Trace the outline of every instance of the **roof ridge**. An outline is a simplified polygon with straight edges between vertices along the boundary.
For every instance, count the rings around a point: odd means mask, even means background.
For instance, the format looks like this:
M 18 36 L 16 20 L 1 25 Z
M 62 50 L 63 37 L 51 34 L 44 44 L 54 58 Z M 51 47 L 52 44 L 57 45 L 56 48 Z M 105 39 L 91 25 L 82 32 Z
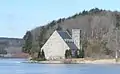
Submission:
M 66 31 L 68 35 L 72 38 L 72 36 L 67 32 L 69 31 Z
M 55 30 L 58 32 L 67 32 L 65 31 L 61 31 Z

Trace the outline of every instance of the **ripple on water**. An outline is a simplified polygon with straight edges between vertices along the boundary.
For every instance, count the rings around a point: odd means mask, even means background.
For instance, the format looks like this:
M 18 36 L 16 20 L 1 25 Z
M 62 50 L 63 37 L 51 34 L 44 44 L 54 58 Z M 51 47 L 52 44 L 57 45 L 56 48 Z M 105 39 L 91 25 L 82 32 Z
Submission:
M 120 74 L 120 65 L 114 64 L 105 65 L 104 63 L 104 65 L 100 64 L 102 65 L 98 64 L 100 65 L 90 64 L 42 64 L 26 63 L 21 63 L 27 61 L 24 59 L 0 59 L 0 74 Z

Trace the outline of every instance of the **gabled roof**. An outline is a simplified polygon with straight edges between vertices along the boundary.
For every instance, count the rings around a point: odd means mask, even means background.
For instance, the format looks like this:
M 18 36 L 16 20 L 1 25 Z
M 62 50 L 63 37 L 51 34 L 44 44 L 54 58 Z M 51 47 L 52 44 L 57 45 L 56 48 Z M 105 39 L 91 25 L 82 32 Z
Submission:
M 57 31 L 59 35 L 60 35 L 69 47 L 71 49 L 79 49 L 77 47 L 72 40 L 71 36 L 69 34 L 67 31 Z M 67 39 L 71 40 L 72 41 L 65 41 Z
M 65 39 L 72 39 L 68 34 L 66 31 L 57 31 L 62 38 Z

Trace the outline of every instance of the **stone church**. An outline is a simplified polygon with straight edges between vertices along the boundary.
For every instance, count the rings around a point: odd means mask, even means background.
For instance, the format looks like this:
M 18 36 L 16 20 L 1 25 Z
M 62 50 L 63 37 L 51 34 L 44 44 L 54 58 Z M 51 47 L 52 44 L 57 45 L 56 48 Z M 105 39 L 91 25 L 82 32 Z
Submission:
M 72 29 L 72 35 L 71 35 L 66 31 L 59 31 L 55 30 L 48 40 L 46 42 L 41 49 L 42 50 L 43 50 L 45 54 L 45 58 L 49 60 L 50 59 L 64 59 L 65 57 L 65 51 L 67 50 L 71 50 L 72 52 L 72 56 L 76 55 L 75 54 L 75 51 L 78 49 L 80 49 L 80 36 L 81 30 L 79 29 Z

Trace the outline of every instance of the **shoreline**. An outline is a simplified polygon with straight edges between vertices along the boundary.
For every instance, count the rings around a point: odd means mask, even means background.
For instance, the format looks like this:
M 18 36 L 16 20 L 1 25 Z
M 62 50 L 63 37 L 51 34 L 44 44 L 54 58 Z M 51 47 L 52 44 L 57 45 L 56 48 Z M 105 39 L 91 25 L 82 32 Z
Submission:
M 59 60 L 55 61 L 56 60 L 43 61 L 38 61 L 30 60 L 27 62 L 24 63 L 32 63 L 45 64 L 120 64 L 120 60 L 119 59 L 116 63 L 116 59 L 106 59 L 92 60 L 78 59 L 67 59 L 63 60 Z

